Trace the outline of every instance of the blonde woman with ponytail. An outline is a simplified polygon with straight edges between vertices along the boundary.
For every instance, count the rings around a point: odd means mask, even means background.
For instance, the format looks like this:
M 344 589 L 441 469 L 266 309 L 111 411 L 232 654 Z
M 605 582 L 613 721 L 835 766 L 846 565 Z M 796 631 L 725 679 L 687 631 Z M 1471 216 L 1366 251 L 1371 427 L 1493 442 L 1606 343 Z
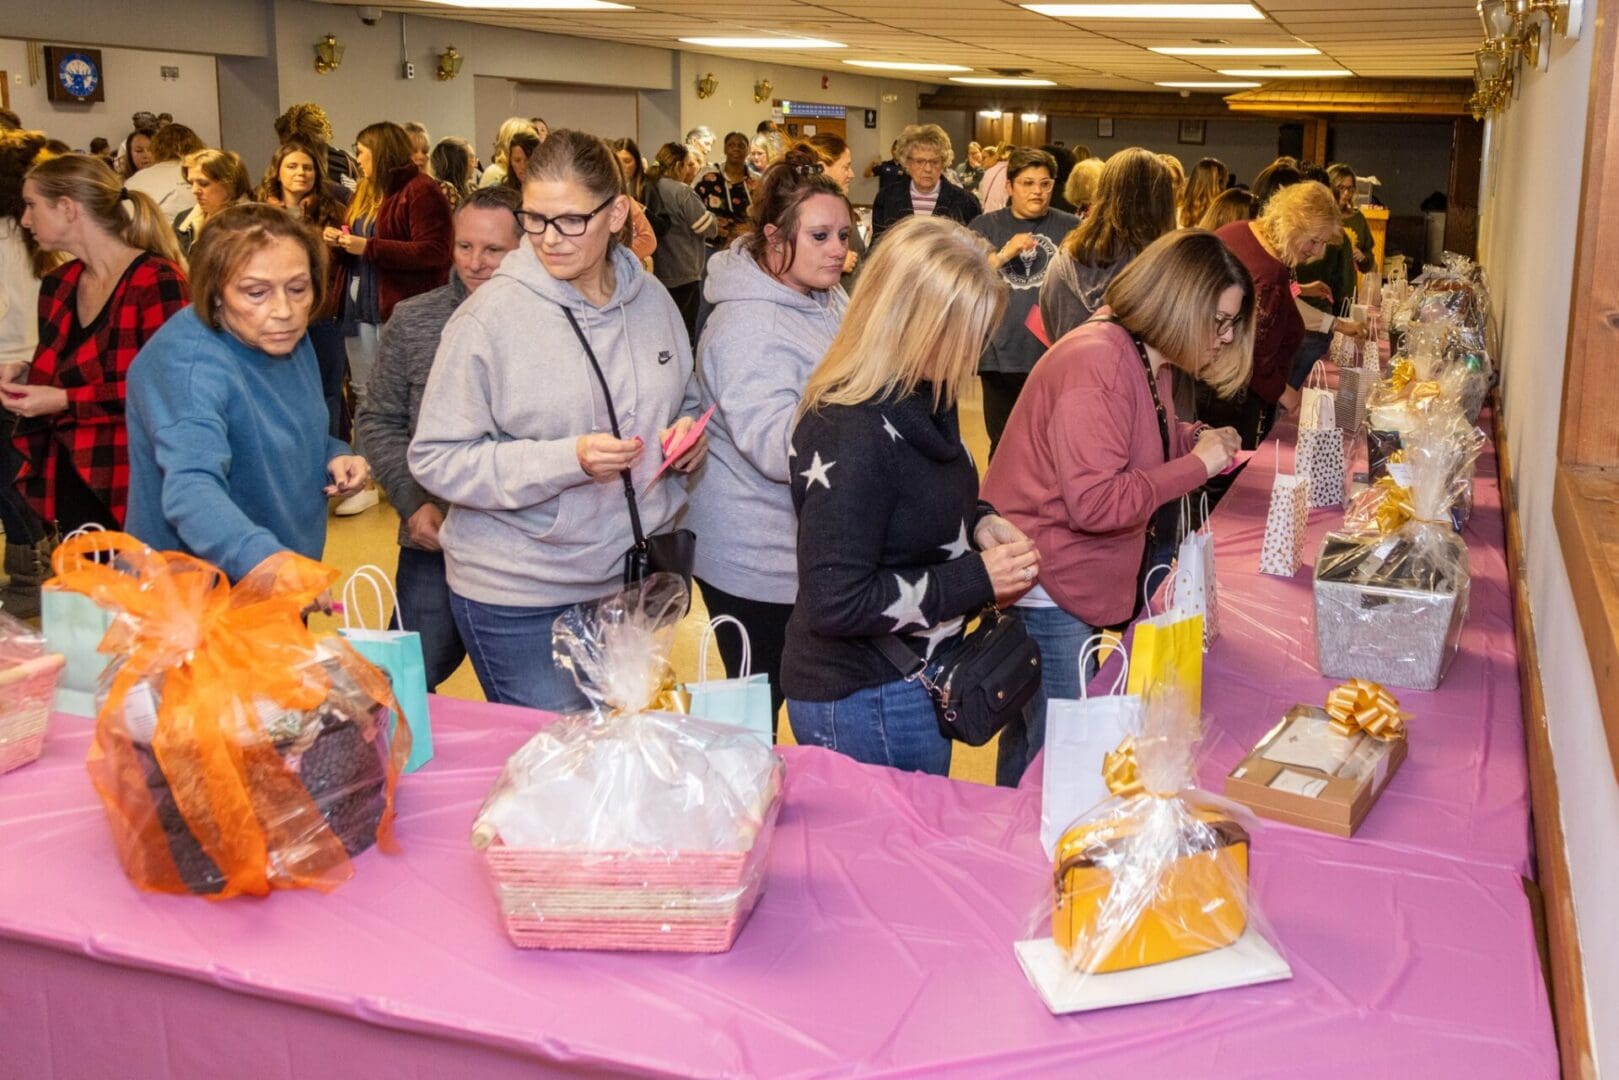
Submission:
M 68 154 L 35 165 L 24 180 L 22 225 L 43 249 L 64 252 L 72 258 L 43 277 L 40 290 L 39 341 L 25 382 L 0 384 L 0 403 L 21 418 L 14 443 L 25 458 L 16 484 L 43 521 L 64 533 L 93 522 L 112 528 L 121 528 L 129 493 L 124 381 L 131 361 L 149 338 L 190 300 L 175 234 L 155 201 L 143 193 L 127 191 L 105 161 L 88 155 Z

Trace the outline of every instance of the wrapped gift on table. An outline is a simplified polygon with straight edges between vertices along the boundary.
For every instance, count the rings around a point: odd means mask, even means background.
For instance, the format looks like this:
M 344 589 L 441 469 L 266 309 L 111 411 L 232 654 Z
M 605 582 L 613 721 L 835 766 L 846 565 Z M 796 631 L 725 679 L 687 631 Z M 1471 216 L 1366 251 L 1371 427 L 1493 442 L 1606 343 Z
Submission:
M 1289 710 L 1225 779 L 1225 796 L 1245 805 L 1260 816 L 1345 837 L 1352 837 L 1407 754 L 1404 719 L 1397 702 L 1380 685 L 1355 679 L 1334 690 L 1325 709 L 1299 705 Z

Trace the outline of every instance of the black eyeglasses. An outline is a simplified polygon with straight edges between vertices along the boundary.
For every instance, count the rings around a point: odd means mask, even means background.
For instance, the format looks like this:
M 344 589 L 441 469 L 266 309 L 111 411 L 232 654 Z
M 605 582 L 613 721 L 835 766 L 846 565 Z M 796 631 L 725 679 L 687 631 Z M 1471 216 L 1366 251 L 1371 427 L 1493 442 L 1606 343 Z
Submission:
M 564 214 L 549 218 L 541 214 L 524 210 L 517 211 L 518 222 L 525 233 L 536 237 L 543 236 L 548 227 L 554 227 L 563 237 L 577 237 L 584 234 L 591 220 L 610 206 L 617 197 L 614 193 L 592 211 L 582 214 Z
M 1214 318 L 1217 339 L 1223 337 L 1228 333 L 1235 333 L 1242 320 L 1242 314 L 1230 315 L 1217 312 Z

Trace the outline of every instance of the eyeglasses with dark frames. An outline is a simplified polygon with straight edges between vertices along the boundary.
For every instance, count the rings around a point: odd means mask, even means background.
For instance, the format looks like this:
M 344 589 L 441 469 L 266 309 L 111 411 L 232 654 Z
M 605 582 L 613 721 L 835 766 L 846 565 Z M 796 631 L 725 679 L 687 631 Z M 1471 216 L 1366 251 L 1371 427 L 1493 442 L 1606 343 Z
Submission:
M 529 235 L 537 237 L 543 236 L 548 227 L 554 227 L 560 235 L 571 238 L 583 235 L 587 229 L 591 220 L 609 207 L 618 196 L 614 193 L 592 210 L 583 214 L 563 214 L 551 217 L 525 210 L 517 210 L 518 222 L 523 231 Z

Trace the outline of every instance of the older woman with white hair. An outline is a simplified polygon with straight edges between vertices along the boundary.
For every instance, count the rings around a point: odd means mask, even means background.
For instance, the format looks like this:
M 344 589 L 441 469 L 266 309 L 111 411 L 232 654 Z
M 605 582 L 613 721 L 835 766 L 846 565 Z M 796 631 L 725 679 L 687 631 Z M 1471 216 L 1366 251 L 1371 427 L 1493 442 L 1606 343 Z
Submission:
M 944 178 L 954 159 L 950 138 L 938 124 L 910 125 L 902 133 L 898 142 L 898 160 L 909 176 L 908 182 L 892 183 L 881 188 L 873 204 L 873 245 L 889 229 L 906 217 L 913 215 L 944 217 L 965 225 L 983 213 L 979 200 Z

